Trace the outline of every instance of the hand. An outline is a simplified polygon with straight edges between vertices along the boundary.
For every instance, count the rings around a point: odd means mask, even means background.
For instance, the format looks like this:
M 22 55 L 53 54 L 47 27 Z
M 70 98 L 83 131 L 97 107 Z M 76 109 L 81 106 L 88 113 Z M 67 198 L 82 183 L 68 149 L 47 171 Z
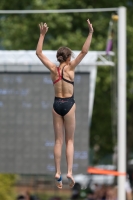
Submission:
M 94 32 L 92 25 L 89 20 L 89 18 L 87 21 L 89 29 L 89 32 L 92 33 Z
M 49 27 L 48 27 L 46 23 L 42 23 L 42 21 L 39 25 L 40 29 L 40 34 L 45 35 L 47 32 Z

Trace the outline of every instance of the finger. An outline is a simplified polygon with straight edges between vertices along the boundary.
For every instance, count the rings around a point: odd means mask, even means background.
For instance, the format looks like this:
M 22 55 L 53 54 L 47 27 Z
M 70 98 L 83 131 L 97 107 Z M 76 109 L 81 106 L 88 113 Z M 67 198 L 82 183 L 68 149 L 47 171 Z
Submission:
M 41 27 L 41 22 L 39 25 L 39 26 L 41 30 L 42 25 Z
M 43 22 L 41 22 L 41 28 L 43 28 Z
M 41 24 L 39 24 L 39 28 L 41 29 Z
M 47 27 L 47 25 L 48 24 L 44 23 L 44 27 Z

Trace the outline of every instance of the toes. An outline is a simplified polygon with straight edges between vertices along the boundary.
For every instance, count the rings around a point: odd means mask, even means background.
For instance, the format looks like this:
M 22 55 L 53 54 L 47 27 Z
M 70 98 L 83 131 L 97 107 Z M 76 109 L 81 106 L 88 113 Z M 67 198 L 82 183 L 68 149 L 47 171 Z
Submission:
M 60 176 L 55 176 L 55 178 L 56 186 L 60 189 L 62 189 L 62 177 L 61 176 L 59 177 Z
M 73 178 L 74 177 L 69 177 L 67 176 L 69 184 L 69 187 L 72 188 L 73 188 L 74 184 L 75 186 L 75 182 Z

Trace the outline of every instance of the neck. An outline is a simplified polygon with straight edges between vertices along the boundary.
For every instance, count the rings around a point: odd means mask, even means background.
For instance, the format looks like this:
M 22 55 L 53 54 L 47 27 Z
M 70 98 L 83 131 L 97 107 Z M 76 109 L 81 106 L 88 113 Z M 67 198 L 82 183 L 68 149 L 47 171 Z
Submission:
M 69 63 L 65 62 L 64 62 L 60 64 L 59 67 L 62 68 Z

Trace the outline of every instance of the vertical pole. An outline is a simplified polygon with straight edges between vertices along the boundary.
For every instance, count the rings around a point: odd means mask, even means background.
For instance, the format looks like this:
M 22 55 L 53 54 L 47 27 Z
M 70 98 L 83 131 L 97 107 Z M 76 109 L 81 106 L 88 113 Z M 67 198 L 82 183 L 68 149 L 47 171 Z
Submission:
M 118 171 L 121 172 L 126 172 L 126 8 L 124 7 L 119 7 L 118 10 L 118 17 L 119 15 L 118 24 L 118 131 Z M 125 187 L 125 183 L 126 177 L 124 176 L 118 176 L 118 200 L 126 200 Z

